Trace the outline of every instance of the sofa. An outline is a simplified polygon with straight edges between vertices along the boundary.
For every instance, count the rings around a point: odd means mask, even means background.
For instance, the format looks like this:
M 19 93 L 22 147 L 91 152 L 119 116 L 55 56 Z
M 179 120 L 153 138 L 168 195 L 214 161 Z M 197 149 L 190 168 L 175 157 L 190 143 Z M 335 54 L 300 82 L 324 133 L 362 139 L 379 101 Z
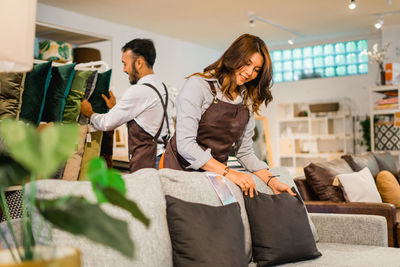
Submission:
M 400 234 L 400 208 L 390 203 L 354 202 L 347 202 L 345 201 L 341 187 L 332 185 L 334 180 L 337 175 L 359 171 L 367 166 L 375 180 L 380 172 L 386 170 L 393 174 L 397 180 L 399 172 L 396 159 L 388 152 L 368 152 L 361 154 L 348 154 L 341 157 L 343 158 L 322 162 L 313 162 L 304 167 L 305 177 L 297 177 L 294 180 L 305 203 L 308 211 L 314 213 L 330 213 L 353 214 L 377 215 L 386 217 L 388 234 L 388 243 L 390 247 L 398 247 Z
M 68 245 L 78 248 L 82 253 L 83 266 L 173 266 L 171 243 L 166 216 L 166 205 L 165 194 L 187 201 L 201 203 L 213 206 L 221 206 L 221 202 L 204 173 L 196 172 L 185 172 L 166 169 L 158 171 L 151 169 L 143 169 L 124 176 L 127 189 L 127 197 L 135 201 L 138 205 L 150 219 L 151 223 L 149 228 L 132 218 L 129 213 L 106 204 L 103 207 L 106 212 L 115 217 L 128 221 L 131 236 L 135 245 L 135 257 L 132 261 L 111 249 L 94 243 L 82 237 L 74 236 L 68 233 L 53 229 L 49 225 L 45 225 L 38 242 L 47 244 Z M 383 216 L 360 215 L 323 214 L 309 213 L 315 229 L 314 237 L 318 240 L 317 246 L 322 256 L 315 259 L 285 264 L 281 266 L 398 266 L 400 261 L 400 249 L 388 247 L 386 220 Z M 37 183 L 38 198 L 53 198 L 68 194 L 83 195 L 90 200 L 95 199 L 89 182 L 72 182 L 60 180 L 42 180 Z M 230 181 L 225 179 L 227 184 L 233 193 L 240 206 L 242 220 L 244 228 L 246 254 L 249 260 L 249 266 L 257 266 L 251 260 L 251 239 L 250 230 L 243 198 L 240 189 Z M 280 179 L 294 187 L 294 183 L 286 169 L 271 169 L 272 173 L 281 175 Z M 254 177 L 257 188 L 260 192 L 273 193 L 260 179 Z M 52 229 L 52 241 L 47 234 Z M 5 228 L 4 222 L 0 227 Z

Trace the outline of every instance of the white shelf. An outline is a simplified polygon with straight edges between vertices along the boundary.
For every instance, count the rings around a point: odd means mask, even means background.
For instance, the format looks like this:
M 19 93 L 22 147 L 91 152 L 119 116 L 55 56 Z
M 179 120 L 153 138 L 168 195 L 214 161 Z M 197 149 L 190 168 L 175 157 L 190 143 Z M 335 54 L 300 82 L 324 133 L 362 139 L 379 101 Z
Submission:
M 400 110 L 398 109 L 392 110 L 394 109 L 389 109 L 391 110 L 374 110 L 371 112 L 375 115 L 388 115 L 396 113 L 394 112 L 399 112 Z
M 399 97 L 399 92 L 400 88 L 399 85 L 387 85 L 385 86 L 374 87 L 370 88 L 370 125 L 371 125 L 370 129 L 371 147 L 372 151 L 375 151 L 375 122 L 374 118 L 376 118 L 376 116 L 385 115 L 394 115 L 394 113 L 399 112 L 400 112 L 400 108 L 390 109 L 375 110 L 376 102 L 384 97 L 383 93 L 388 91 L 397 92 L 397 96 L 392 96 L 398 99 Z M 400 104 L 398 103 L 392 103 L 395 104 Z
M 296 152 L 295 157 L 310 158 L 326 157 L 335 156 L 340 156 L 344 154 L 345 153 L 297 153 Z
M 302 122 L 302 121 L 306 122 L 308 121 L 308 117 L 299 117 L 297 118 L 291 118 L 281 119 L 280 121 L 281 123 L 294 122 Z
M 302 171 L 304 167 L 309 161 L 329 159 L 339 157 L 344 154 L 353 152 L 353 131 L 351 111 L 351 100 L 343 98 L 334 101 L 325 100 L 320 102 L 339 102 L 339 110 L 335 112 L 326 112 L 317 117 L 315 113 L 311 113 L 308 105 L 316 102 L 306 103 L 277 103 L 279 136 L 279 157 L 281 166 L 288 167 L 293 175 L 302 175 Z M 295 117 L 299 113 L 308 114 L 308 117 Z M 331 152 L 329 151 L 345 151 L 342 153 Z M 313 153 L 301 153 L 301 151 L 309 151 Z

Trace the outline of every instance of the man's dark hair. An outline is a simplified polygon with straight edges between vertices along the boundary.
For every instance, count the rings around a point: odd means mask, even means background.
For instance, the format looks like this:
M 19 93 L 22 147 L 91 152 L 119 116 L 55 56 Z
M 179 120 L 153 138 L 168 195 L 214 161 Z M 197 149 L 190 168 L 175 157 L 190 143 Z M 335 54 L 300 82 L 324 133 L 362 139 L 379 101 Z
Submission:
M 156 56 L 156 53 L 154 45 L 152 40 L 148 39 L 139 39 L 139 38 L 131 41 L 125 44 L 122 48 L 122 52 L 124 52 L 128 50 L 131 50 L 135 55 L 142 56 L 145 60 L 148 67 L 152 68 L 154 64 Z

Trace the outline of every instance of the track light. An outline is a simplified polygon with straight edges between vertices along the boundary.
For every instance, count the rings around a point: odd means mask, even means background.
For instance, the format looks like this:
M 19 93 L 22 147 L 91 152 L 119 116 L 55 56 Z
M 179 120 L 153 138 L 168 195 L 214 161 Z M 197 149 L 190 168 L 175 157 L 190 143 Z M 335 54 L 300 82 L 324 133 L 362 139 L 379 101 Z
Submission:
M 356 2 L 356 0 L 351 0 L 349 5 L 349 9 L 353 10 L 354 9 L 357 7 Z
M 253 18 L 250 18 L 249 21 L 249 26 L 252 28 L 256 27 L 255 26 L 255 22 Z
M 374 23 L 376 24 L 374 25 L 376 29 L 379 29 L 383 26 L 384 22 L 382 18 L 379 18 L 377 22 L 378 23 Z

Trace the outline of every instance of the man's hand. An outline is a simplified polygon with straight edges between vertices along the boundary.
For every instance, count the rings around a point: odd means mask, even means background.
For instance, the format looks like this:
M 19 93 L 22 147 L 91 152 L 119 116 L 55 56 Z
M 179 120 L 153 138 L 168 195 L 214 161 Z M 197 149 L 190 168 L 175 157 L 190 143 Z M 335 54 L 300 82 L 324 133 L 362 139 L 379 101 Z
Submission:
M 109 91 L 109 98 L 108 98 L 103 94 L 101 95 L 105 102 L 108 108 L 111 109 L 114 105 L 115 107 L 116 102 L 116 98 L 115 97 L 111 91 Z
M 81 113 L 85 116 L 89 118 L 90 118 L 93 113 L 94 113 L 91 105 L 90 102 L 88 102 L 85 98 L 81 103 Z

